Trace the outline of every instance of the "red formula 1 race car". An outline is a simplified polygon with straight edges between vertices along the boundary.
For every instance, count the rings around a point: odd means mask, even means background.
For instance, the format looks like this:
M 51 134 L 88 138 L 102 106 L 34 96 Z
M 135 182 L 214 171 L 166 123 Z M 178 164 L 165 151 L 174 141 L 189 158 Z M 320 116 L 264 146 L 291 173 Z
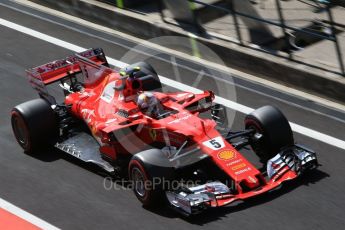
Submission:
M 31 85 L 38 93 L 40 98 L 23 103 L 13 108 L 11 116 L 13 131 L 18 142 L 26 152 L 33 153 L 48 146 L 53 146 L 83 161 L 96 164 L 111 174 L 119 175 L 125 170 L 133 183 L 133 190 L 138 199 L 145 205 L 152 205 L 164 196 L 171 207 L 186 215 L 198 213 L 207 208 L 227 205 L 238 200 L 243 200 L 278 188 L 283 182 L 294 179 L 306 171 L 318 166 L 315 152 L 295 143 L 289 123 L 282 113 L 277 108 L 270 106 L 264 106 L 247 115 L 244 121 L 245 130 L 235 132 L 231 131 L 221 132 L 217 128 L 226 115 L 222 106 L 213 102 L 215 96 L 210 90 L 199 94 L 187 92 L 162 92 L 162 86 L 156 72 L 148 63 L 140 62 L 129 66 L 119 72 L 109 67 L 103 50 L 98 48 L 88 50 L 78 54 L 31 69 L 27 71 Z M 251 146 L 264 165 L 263 169 L 257 169 L 239 152 L 247 146 Z M 57 103 L 57 97 L 48 92 L 47 87 L 58 83 L 63 90 L 63 102 Z

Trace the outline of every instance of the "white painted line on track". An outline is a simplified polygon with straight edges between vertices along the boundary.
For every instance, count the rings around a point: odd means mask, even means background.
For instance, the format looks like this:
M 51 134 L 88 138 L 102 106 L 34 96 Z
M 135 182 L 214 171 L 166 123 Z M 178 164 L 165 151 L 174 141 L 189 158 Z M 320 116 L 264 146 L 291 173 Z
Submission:
M 15 216 L 19 217 L 24 220 L 42 229 L 47 230 L 56 230 L 60 229 L 56 227 L 37 217 L 29 213 L 10 203 L 0 198 L 0 208 L 5 210 L 10 213 L 14 214 Z
M 117 36 L 138 44 L 143 44 L 148 47 L 185 59 L 209 67 L 225 72 L 242 79 L 260 84 L 272 89 L 277 90 L 286 94 L 296 96 L 308 100 L 316 102 L 324 106 L 334 108 L 338 110 L 345 111 L 345 105 L 311 94 L 302 91 L 297 89 L 273 82 L 238 70 L 203 59 L 193 57 L 186 54 L 151 42 L 104 26 L 61 12 L 38 4 L 27 0 L 13 0 L 14 2 L 40 11 L 81 25 Z M 93 0 L 86 0 L 87 4 L 92 4 L 99 7 L 114 11 L 123 10 L 105 3 Z
M 83 51 L 87 49 L 51 36 L 6 20 L 1 18 L 0 19 L 0 25 L 4 26 L 23 33 L 28 35 L 61 47 L 75 52 L 79 52 Z M 304 135 L 319 141 L 345 150 L 345 141 L 300 125 L 290 122 L 290 124 L 294 132 Z M 216 102 L 230 108 L 242 113 L 247 114 L 253 111 L 254 109 L 230 100 L 224 98 L 216 95 Z M 176 81 L 170 79 L 163 76 L 159 75 L 160 79 L 163 84 L 168 85 L 180 90 L 189 92 L 198 93 L 202 92 L 201 90 Z M 112 58 L 107 56 L 108 61 L 110 64 L 119 68 L 122 68 L 128 65 L 128 64 Z

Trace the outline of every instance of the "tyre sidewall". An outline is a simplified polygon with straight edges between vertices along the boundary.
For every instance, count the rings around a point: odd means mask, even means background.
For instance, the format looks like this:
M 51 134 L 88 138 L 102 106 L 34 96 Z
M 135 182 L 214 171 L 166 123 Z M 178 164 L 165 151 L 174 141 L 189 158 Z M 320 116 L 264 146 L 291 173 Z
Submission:
M 154 202 L 155 197 L 154 197 L 156 192 L 155 191 L 153 187 L 149 185 L 150 182 L 152 186 L 153 180 L 152 176 L 148 173 L 142 161 L 138 159 L 133 159 L 130 161 L 129 168 L 129 177 L 133 184 L 133 190 L 137 198 L 141 201 L 144 206 L 151 206 Z M 134 182 L 132 177 L 133 169 L 135 168 L 139 169 L 142 173 L 144 177 L 145 181 L 145 194 L 146 195 L 142 196 L 136 192 Z
M 263 135 L 261 140 L 256 144 L 259 144 L 261 151 L 257 152 L 258 156 L 263 160 L 267 160 L 271 158 L 275 155 L 283 148 L 294 144 L 293 135 L 291 128 L 288 121 L 285 117 L 280 110 L 272 106 L 265 106 L 256 110 L 250 114 L 246 116 L 245 121 L 245 125 L 246 129 L 254 127 L 257 132 Z
M 25 145 L 20 144 L 23 148 L 25 152 L 30 153 L 37 150 L 41 150 L 46 148 L 56 143 L 58 136 L 58 125 L 56 115 L 54 111 L 46 101 L 42 99 L 37 99 L 20 104 L 12 109 L 11 116 L 12 116 L 11 120 L 16 117 L 22 119 L 25 125 L 25 131 L 28 136 L 29 144 Z M 12 127 L 14 132 L 13 123 L 12 121 Z M 16 137 L 16 138 L 19 143 L 17 136 Z

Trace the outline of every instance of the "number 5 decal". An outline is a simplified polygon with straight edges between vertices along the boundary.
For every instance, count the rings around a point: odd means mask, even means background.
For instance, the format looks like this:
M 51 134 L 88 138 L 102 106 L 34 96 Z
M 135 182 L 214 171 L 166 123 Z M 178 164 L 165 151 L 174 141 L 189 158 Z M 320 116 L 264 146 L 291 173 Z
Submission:
M 218 136 L 218 137 L 211 139 L 207 141 L 203 142 L 203 144 L 209 148 L 211 148 L 213 150 L 218 150 L 224 148 L 225 146 L 223 139 L 221 136 Z

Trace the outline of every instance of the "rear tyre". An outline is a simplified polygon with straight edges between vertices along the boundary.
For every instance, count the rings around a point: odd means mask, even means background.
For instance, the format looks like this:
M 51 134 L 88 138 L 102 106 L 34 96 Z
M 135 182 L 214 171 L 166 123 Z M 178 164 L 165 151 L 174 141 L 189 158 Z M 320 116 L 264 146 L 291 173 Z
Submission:
M 14 135 L 19 145 L 23 148 L 26 153 L 32 153 L 35 151 L 41 150 L 57 142 L 58 134 L 58 125 L 55 113 L 49 104 L 45 100 L 41 99 L 35 99 L 18 105 L 12 109 L 11 114 L 11 122 Z
M 254 129 L 256 134 L 251 137 L 250 142 L 251 146 L 254 151 L 259 157 L 262 162 L 265 163 L 271 158 L 275 156 L 282 148 L 293 145 L 294 143 L 293 134 L 290 126 L 288 121 L 281 111 L 275 107 L 271 106 L 264 106 L 254 111 L 245 117 L 245 129 Z
M 149 63 L 145 62 L 139 62 L 132 65 L 135 66 L 139 66 L 141 68 L 142 72 L 143 72 L 148 75 L 157 75 L 157 72 L 155 70 Z
M 140 67 L 140 70 L 136 73 L 136 77 L 142 84 L 142 90 L 145 91 L 155 91 L 162 92 L 162 86 L 159 78 L 157 73 L 151 65 L 145 62 L 137 62 L 127 67 L 123 70 L 121 71 L 125 71 L 127 74 L 134 70 L 136 67 Z

